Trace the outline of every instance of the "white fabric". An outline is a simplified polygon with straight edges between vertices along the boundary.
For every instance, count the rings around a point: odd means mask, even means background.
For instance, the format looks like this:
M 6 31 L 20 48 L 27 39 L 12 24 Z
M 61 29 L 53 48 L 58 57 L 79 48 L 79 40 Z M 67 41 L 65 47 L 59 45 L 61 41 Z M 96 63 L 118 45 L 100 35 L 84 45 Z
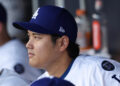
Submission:
M 20 78 L 20 76 L 16 73 L 7 69 L 3 69 L 1 74 L 0 75 L 0 86 L 27 86 L 28 85 L 24 80 Z
M 40 74 L 40 72 L 38 70 L 31 67 L 29 65 L 27 50 L 22 42 L 16 39 L 15 39 L 13 40 L 12 40 L 8 42 L 2 46 L 0 48 L 0 69 L 1 69 L 5 68 L 10 70 L 15 71 L 14 66 L 17 64 L 22 64 L 25 70 L 24 72 L 20 74 L 24 80 L 27 80 L 28 82 L 32 81 L 37 78 Z
M 39 75 L 41 76 L 36 79 L 38 80 L 46 77 L 53 78 L 55 76 L 50 76 L 48 72 L 46 71 L 41 75 Z
M 116 77 L 119 81 L 120 79 L 120 63 L 113 60 L 112 60 L 105 58 L 93 56 L 88 56 L 80 55 L 82 56 L 78 56 L 75 60 L 69 72 L 65 78 L 65 80 L 67 80 L 73 83 L 74 84 L 76 85 L 74 86 L 120 86 L 120 82 L 118 81 L 114 78 L 112 78 L 115 74 L 116 76 Z M 106 70 L 102 67 L 102 63 L 103 61 L 107 61 L 113 64 L 115 68 L 115 69 L 110 71 Z M 43 76 L 45 77 L 49 77 L 48 73 L 47 75 L 42 75 L 43 78 Z

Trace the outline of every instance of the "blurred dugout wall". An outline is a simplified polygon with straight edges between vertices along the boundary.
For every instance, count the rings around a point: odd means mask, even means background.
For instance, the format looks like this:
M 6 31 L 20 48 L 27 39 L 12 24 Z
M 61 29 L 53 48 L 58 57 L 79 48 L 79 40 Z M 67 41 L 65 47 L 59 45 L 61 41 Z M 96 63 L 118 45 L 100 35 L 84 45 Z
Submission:
M 120 35 L 120 7 L 119 3 L 120 5 L 120 0 L 102 0 L 103 2 L 103 11 L 107 20 L 107 25 L 106 23 L 107 28 L 107 32 L 108 44 L 109 51 L 112 56 L 113 59 L 120 61 L 120 37 L 119 39 Z M 90 16 L 94 11 L 94 5 L 93 5 L 95 0 L 86 0 L 87 11 L 89 14 Z
M 76 8 L 77 10 L 79 7 L 79 0 L 32 0 L 33 7 L 33 11 L 35 11 L 37 8 L 38 7 L 46 5 L 54 5 L 62 7 L 64 7 L 69 10 L 72 14 L 74 17 L 75 15 Z M 37 5 L 37 3 L 38 3 L 38 4 Z
M 7 13 L 8 20 L 7 18 L 7 27 L 9 35 L 13 38 L 16 37 L 22 40 L 23 40 L 24 36 L 25 36 L 23 31 L 16 29 L 13 27 L 12 23 L 16 21 L 28 21 L 30 19 L 32 10 L 30 9 L 32 9 L 31 4 L 31 0 L 0 0 L 0 4 L 1 2 L 6 9 Z

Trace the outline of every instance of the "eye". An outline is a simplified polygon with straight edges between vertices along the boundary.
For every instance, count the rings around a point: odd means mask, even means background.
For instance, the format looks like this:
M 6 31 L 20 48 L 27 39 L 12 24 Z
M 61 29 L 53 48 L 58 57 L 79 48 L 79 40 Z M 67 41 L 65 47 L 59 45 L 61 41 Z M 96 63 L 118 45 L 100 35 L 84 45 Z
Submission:
M 42 39 L 42 37 L 38 36 L 34 36 L 35 39 Z

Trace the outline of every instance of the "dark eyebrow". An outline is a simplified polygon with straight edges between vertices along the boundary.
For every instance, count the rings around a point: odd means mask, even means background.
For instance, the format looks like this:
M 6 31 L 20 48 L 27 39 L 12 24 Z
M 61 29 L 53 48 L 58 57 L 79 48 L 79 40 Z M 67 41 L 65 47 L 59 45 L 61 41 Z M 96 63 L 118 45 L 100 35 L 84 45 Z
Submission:
M 40 35 L 40 33 L 32 32 L 32 35 Z M 30 34 L 28 30 L 27 35 L 31 35 Z
M 33 32 L 32 34 L 35 35 L 40 35 L 40 33 Z

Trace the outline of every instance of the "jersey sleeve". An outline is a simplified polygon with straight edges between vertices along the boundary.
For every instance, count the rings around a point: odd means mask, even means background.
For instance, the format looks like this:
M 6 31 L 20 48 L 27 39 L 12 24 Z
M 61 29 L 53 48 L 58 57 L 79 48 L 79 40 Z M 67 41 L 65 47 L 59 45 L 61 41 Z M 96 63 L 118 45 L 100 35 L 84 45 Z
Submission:
M 7 69 L 3 69 L 1 72 L 0 77 L 0 86 L 27 86 L 28 84 L 25 80 L 21 78 L 18 74 L 12 71 Z
M 28 85 L 24 80 L 14 76 L 7 78 L 0 84 L 0 86 L 28 86 Z
M 107 59 L 104 59 L 96 61 L 95 68 L 94 67 L 91 73 L 93 76 L 91 76 L 91 82 L 92 86 L 120 86 L 120 63 L 113 60 Z

